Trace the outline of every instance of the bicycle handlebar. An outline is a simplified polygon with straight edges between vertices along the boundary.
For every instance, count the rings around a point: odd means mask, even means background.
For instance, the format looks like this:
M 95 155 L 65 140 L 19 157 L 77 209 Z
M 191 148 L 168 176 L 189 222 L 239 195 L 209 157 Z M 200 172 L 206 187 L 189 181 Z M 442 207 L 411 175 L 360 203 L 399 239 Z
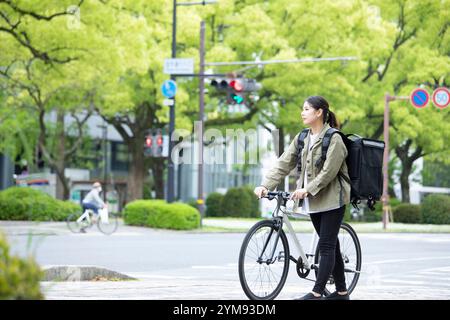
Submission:
M 272 200 L 276 197 L 280 197 L 285 200 L 289 200 L 289 198 L 291 194 L 290 192 L 280 191 L 272 191 L 274 192 L 269 192 L 264 196 L 261 198 L 269 198 L 267 199 Z

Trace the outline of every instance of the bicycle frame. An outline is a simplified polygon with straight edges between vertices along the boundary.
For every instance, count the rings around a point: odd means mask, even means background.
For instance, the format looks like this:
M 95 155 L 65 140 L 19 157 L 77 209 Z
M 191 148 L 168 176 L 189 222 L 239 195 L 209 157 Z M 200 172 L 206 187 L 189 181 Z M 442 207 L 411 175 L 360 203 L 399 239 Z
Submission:
M 273 249 L 271 253 L 270 258 L 265 261 L 262 260 L 262 257 L 266 249 L 272 235 L 273 229 L 267 240 L 261 254 L 259 258 L 258 257 L 258 262 L 274 263 L 274 255 L 275 251 L 280 235 L 282 229 L 283 223 L 286 225 L 289 235 L 297 250 L 303 263 L 303 267 L 308 270 L 314 269 L 317 266 L 313 263 L 314 251 L 318 237 L 317 233 L 313 230 L 313 238 L 310 244 L 310 254 L 306 254 L 299 240 L 296 235 L 292 225 L 289 219 L 289 215 L 294 213 L 286 210 L 286 200 L 283 200 L 277 196 L 277 206 L 272 215 L 275 220 L 279 221 L 279 226 Z M 290 259 L 292 257 L 287 257 Z M 281 203 L 282 200 L 284 203 Z
M 81 223 L 81 222 L 85 217 L 90 225 L 91 223 L 90 214 L 94 214 L 94 212 L 90 209 L 86 209 L 82 215 L 77 219 L 77 223 Z

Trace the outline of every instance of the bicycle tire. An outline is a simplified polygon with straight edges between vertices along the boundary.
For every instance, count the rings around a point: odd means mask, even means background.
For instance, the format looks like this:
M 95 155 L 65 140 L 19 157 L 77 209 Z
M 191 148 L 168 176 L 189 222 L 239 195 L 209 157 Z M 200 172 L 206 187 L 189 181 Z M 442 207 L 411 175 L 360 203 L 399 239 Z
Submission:
M 245 261 L 247 249 L 252 238 L 256 234 L 259 229 L 268 228 L 272 230 L 270 237 L 275 236 L 277 231 L 273 220 L 264 220 L 255 224 L 248 232 L 245 237 L 240 250 L 238 267 L 240 283 L 243 290 L 247 297 L 252 300 L 272 300 L 276 298 L 282 289 L 287 279 L 289 268 L 290 256 L 288 240 L 283 230 L 281 230 L 279 239 L 281 241 L 284 257 L 284 264 L 282 274 L 278 284 L 273 291 L 266 295 L 262 296 L 253 292 L 247 282 L 247 278 L 245 272 Z M 261 271 L 261 266 L 264 263 L 259 263 Z M 279 241 L 278 241 L 276 249 L 279 245 Z M 260 255 L 260 253 L 256 253 L 256 255 Z M 268 269 L 264 269 L 265 273 Z M 256 260 L 255 263 L 259 264 Z
M 69 230 L 74 233 L 80 233 L 80 231 L 83 227 L 83 225 L 85 229 L 89 225 L 85 225 L 78 223 L 77 220 L 82 214 L 83 213 L 72 213 L 74 214 L 70 214 L 66 219 L 66 223 L 68 227 Z
M 346 232 L 350 235 L 355 246 L 356 256 L 354 275 L 352 280 L 350 284 L 347 284 L 347 290 L 350 295 L 355 288 L 357 283 L 359 279 L 361 269 L 362 259 L 361 246 L 359 240 L 355 231 L 350 225 L 346 223 L 342 223 L 340 229 L 340 233 L 343 228 Z M 319 251 L 319 247 L 317 244 L 314 261 L 316 265 L 319 263 L 320 255 Z M 326 296 L 332 293 L 325 287 L 324 295 Z M 315 269 L 316 278 L 317 280 L 317 274 L 319 270 Z M 342 248 L 343 244 L 340 240 L 340 245 Z M 345 272 L 348 273 L 354 273 L 352 272 Z M 326 283 L 328 284 L 330 280 Z M 332 279 L 332 276 L 329 277 Z M 341 250 L 341 254 L 343 253 Z M 346 277 L 347 280 L 347 274 Z
M 106 224 L 103 223 L 101 218 L 99 216 L 97 222 L 97 227 L 99 230 L 101 232 L 106 235 L 110 235 L 116 231 L 118 227 L 118 219 L 117 215 L 110 213 L 108 215 L 108 219 L 109 225 L 108 223 L 108 228 L 106 228 Z

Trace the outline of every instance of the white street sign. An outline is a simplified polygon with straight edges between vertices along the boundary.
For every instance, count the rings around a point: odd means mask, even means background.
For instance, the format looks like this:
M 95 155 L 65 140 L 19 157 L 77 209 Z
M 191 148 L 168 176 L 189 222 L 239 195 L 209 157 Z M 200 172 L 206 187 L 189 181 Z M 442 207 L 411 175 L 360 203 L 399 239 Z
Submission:
M 192 58 L 175 58 L 173 59 L 165 59 L 164 64 L 164 73 L 167 74 L 193 74 L 194 72 L 194 59 Z
M 172 99 L 164 99 L 163 101 L 163 105 L 166 106 L 172 106 L 174 104 L 174 100 Z

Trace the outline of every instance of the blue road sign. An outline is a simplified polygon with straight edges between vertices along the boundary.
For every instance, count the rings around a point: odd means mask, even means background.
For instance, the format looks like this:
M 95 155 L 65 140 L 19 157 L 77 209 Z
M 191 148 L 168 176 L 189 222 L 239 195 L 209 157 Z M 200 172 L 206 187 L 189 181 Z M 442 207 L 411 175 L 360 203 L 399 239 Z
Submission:
M 177 90 L 177 86 L 175 81 L 171 80 L 167 80 L 162 84 L 161 89 L 163 96 L 167 98 L 173 98 L 175 95 Z
M 419 88 L 414 90 L 413 91 L 410 96 L 410 100 L 413 106 L 417 108 L 421 108 L 426 107 L 430 99 L 429 93 L 426 90 Z

